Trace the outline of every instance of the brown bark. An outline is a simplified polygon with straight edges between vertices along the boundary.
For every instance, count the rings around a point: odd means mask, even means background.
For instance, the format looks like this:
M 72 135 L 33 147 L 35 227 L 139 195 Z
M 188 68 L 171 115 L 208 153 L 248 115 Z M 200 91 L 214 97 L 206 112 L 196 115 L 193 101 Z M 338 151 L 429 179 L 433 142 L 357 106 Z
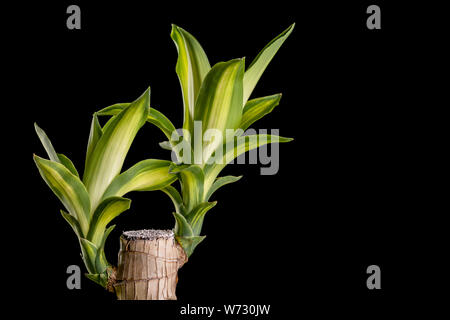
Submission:
M 175 240 L 172 232 L 169 236 L 146 239 L 127 238 L 123 234 L 120 239 L 120 249 L 118 258 L 117 279 L 114 287 L 118 300 L 177 300 L 175 292 L 178 279 L 177 274 L 179 268 L 187 261 L 187 257 L 183 249 Z

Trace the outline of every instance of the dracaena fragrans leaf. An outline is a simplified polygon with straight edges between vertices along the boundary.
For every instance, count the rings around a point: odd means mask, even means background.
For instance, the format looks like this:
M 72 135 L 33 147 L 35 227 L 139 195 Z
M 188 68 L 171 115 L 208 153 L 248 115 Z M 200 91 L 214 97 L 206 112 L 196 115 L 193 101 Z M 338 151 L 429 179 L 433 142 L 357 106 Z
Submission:
M 34 124 L 35 130 L 42 144 L 48 155 L 50 160 L 56 162 L 60 163 L 59 157 L 55 151 L 53 146 L 50 140 L 44 130 L 42 130 L 36 123 Z
M 176 239 L 180 244 L 186 253 L 186 254 L 189 258 L 192 254 L 194 250 L 198 245 L 198 244 L 204 240 L 206 236 L 175 236 Z
M 83 179 L 91 199 L 91 205 L 94 209 L 98 205 L 106 189 L 113 179 L 119 174 L 128 151 L 135 136 L 147 118 L 150 105 L 150 88 L 144 92 L 142 96 L 121 111 L 108 122 L 103 129 L 103 133 L 91 153 L 85 168 Z
M 186 211 L 184 206 L 182 197 L 181 196 L 177 189 L 172 186 L 168 186 L 160 190 L 167 194 L 172 201 L 176 210 L 176 212 L 185 215 Z
M 148 159 L 140 162 L 121 174 L 115 177 L 105 192 L 103 198 L 114 196 L 122 196 L 127 193 L 133 191 L 148 191 L 159 190 L 171 184 L 177 179 L 176 175 L 169 173 L 169 168 L 172 162 L 163 160 Z
M 90 157 L 97 144 L 103 133 L 102 127 L 101 126 L 98 120 L 98 118 L 96 114 L 94 114 L 92 119 L 90 133 L 88 141 L 88 145 L 87 148 L 85 165 L 87 166 L 90 161 Z
M 108 275 L 105 273 L 101 273 L 103 274 L 85 274 L 85 275 L 87 278 L 105 288 L 108 282 Z
M 172 146 L 170 142 L 168 141 L 162 141 L 164 142 L 160 142 L 159 144 L 161 148 L 167 150 L 171 151 L 172 150 Z
M 62 154 L 59 153 L 57 154 L 61 164 L 62 164 L 73 174 L 79 178 L 79 174 L 71 160 L 69 158 Z
M 70 159 L 64 155 L 59 153 L 56 153 L 50 140 L 45 132 L 35 123 L 34 126 L 35 126 L 35 130 L 42 144 L 48 155 L 50 160 L 56 162 L 60 163 L 66 167 L 69 171 L 78 177 L 79 176 L 77 171 L 75 167 Z
M 205 202 L 201 203 L 186 216 L 186 219 L 190 225 L 192 229 L 193 234 L 197 236 L 200 235 L 204 217 L 207 212 L 217 204 L 216 200 L 213 202 Z
M 201 202 L 203 198 L 204 182 L 204 175 L 203 171 L 199 166 L 195 165 L 182 165 L 180 166 L 173 166 L 170 170 L 171 173 L 177 174 L 180 178 L 183 202 L 186 212 L 190 212 L 194 208 Z
M 102 201 L 96 209 L 93 215 L 90 225 L 88 234 L 86 238 L 96 245 L 98 248 L 101 245 L 105 230 L 108 223 L 110 222 L 121 213 L 126 210 L 129 209 L 131 200 L 125 198 L 119 197 L 111 197 Z
M 82 256 L 89 273 L 93 274 L 97 274 L 96 269 L 95 263 L 97 254 L 97 247 L 90 241 L 84 238 L 80 238 L 80 244 L 82 252 Z
M 147 120 L 148 122 L 153 124 L 159 128 L 165 135 L 170 141 L 174 135 L 175 139 L 177 137 L 175 128 L 171 121 L 163 114 L 159 111 L 153 108 L 151 108 Z
M 105 116 L 109 115 L 114 116 L 118 114 L 131 104 L 132 103 L 118 103 L 111 105 L 100 110 L 95 113 L 96 115 L 101 116 Z
M 205 197 L 205 201 L 209 201 L 209 199 L 215 191 L 216 191 L 221 187 L 227 184 L 229 184 L 237 181 L 241 179 L 243 177 L 241 176 L 237 176 L 239 177 L 233 176 L 223 176 L 225 177 L 220 177 L 215 180 L 215 181 L 209 189 Z
M 177 138 L 176 132 L 174 126 L 166 116 L 159 111 L 152 107 L 151 107 L 146 121 L 152 124 L 159 128 L 165 135 L 170 141 L 173 136 Z M 110 115 L 114 116 L 120 113 L 122 110 L 130 105 L 130 103 L 118 103 L 105 108 L 95 113 L 98 115 L 103 116 Z
M 243 103 L 245 104 L 249 98 L 260 78 L 266 68 L 281 46 L 294 29 L 295 23 L 287 29 L 265 46 L 260 52 L 250 65 L 245 73 L 244 78 L 244 88 Z
M 81 229 L 82 235 L 86 235 L 88 230 L 88 226 L 90 218 L 90 205 L 89 196 L 83 183 L 64 166 L 60 163 L 44 159 L 34 155 L 34 160 L 42 177 L 50 188 L 60 200 L 71 215 L 75 217 L 79 224 Z
M 109 263 L 107 262 L 104 250 L 105 242 L 109 235 L 115 227 L 115 225 L 111 225 L 113 226 L 108 227 L 104 233 L 102 240 L 99 246 L 98 247 L 97 254 L 95 262 L 96 270 L 99 273 L 104 273 L 109 265 Z
M 228 142 L 224 149 L 227 151 L 223 153 L 223 157 L 220 163 L 207 164 L 204 168 L 205 184 L 205 189 L 208 190 L 218 175 L 225 166 L 240 155 L 248 151 L 262 146 L 267 144 L 274 143 L 281 143 L 288 142 L 294 140 L 291 138 L 287 138 L 273 135 L 263 134 L 255 135 L 242 136 L 238 137 L 233 141 Z
M 178 51 L 178 58 L 176 66 L 176 71 L 181 85 L 184 107 L 184 115 L 183 128 L 192 134 L 194 114 L 194 109 L 197 97 L 199 94 L 202 83 L 206 75 L 211 69 L 208 59 L 203 49 L 197 40 L 189 33 L 183 29 L 175 25 L 172 25 L 171 37 L 175 44 Z
M 240 128 L 245 131 L 248 128 L 255 122 L 271 112 L 278 105 L 281 98 L 281 94 L 277 94 L 269 96 L 260 98 L 253 99 L 247 102 L 243 110 L 242 118 Z
M 76 218 L 68 213 L 62 210 L 60 210 L 60 212 L 63 217 L 69 224 L 70 225 L 77 236 L 78 237 L 83 237 L 83 233 L 81 229 L 81 227 Z
M 176 212 L 172 212 L 173 215 L 175 219 L 175 226 L 174 231 L 175 235 L 184 236 L 193 236 L 194 234 L 192 228 L 189 223 L 186 219 L 182 214 Z
M 232 130 L 238 129 L 242 116 L 242 99 L 243 89 L 244 59 L 235 59 L 227 62 L 221 62 L 217 64 L 209 71 L 204 80 L 195 106 L 194 120 L 201 123 L 201 136 L 204 137 L 217 131 L 218 135 L 210 137 L 207 142 L 203 142 L 202 148 L 197 148 L 195 140 L 193 141 L 194 151 L 194 159 L 195 163 L 203 163 L 207 162 L 209 158 L 217 147 L 223 143 L 223 139 L 227 139 L 229 135 L 227 129 Z M 194 138 L 198 136 L 198 132 L 195 133 Z
M 186 253 L 188 257 L 192 254 L 195 248 L 206 236 L 195 235 L 193 231 L 191 226 L 184 216 L 179 213 L 173 212 L 173 215 L 175 219 L 175 226 L 174 231 L 176 240 L 180 243 Z

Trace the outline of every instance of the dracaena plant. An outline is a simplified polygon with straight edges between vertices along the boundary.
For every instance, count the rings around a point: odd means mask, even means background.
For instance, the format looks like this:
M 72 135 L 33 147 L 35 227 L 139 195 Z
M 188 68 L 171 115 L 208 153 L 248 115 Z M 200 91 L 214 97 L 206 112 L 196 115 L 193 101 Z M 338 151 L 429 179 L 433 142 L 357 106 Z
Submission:
M 180 27 L 173 25 L 171 35 L 178 51 L 176 70 L 181 87 L 184 109 L 183 133 L 179 134 L 172 123 L 160 112 L 152 109 L 153 114 L 147 120 L 161 129 L 169 140 L 159 144 L 164 148 L 174 151 L 178 160 L 170 167 L 170 172 L 178 177 L 181 187 L 181 192 L 171 185 L 162 189 L 174 202 L 175 232 L 176 239 L 189 257 L 195 248 L 205 237 L 201 235 L 201 231 L 205 214 L 217 203 L 210 200 L 214 192 L 224 185 L 237 181 L 242 177 L 228 176 L 219 177 L 220 172 L 231 160 L 248 151 L 270 143 L 288 142 L 293 139 L 266 134 L 252 135 L 243 135 L 244 131 L 256 121 L 271 112 L 280 100 L 282 94 L 277 94 L 249 100 L 253 90 L 267 66 L 294 28 L 294 24 L 265 46 L 245 71 L 245 59 L 236 59 L 218 63 L 211 67 L 206 54 L 199 42 L 189 33 Z M 130 104 L 123 103 L 111 106 L 99 111 L 98 115 L 116 115 Z M 209 129 L 214 129 L 220 133 L 220 138 L 197 140 L 198 134 L 202 138 Z M 183 148 L 187 144 L 190 148 Z
M 43 130 L 35 125 L 36 131 L 48 155 L 49 160 L 34 155 L 34 160 L 42 177 L 64 206 L 67 211 L 61 210 L 62 215 L 72 228 L 79 240 L 82 253 L 82 257 L 88 271 L 87 277 L 106 288 L 113 269 L 106 259 L 104 248 L 106 239 L 115 226 L 107 226 L 113 219 L 130 207 L 130 200 L 122 196 L 131 191 L 147 191 L 165 188 L 176 180 L 175 176 L 169 173 L 170 161 L 150 159 L 139 162 L 123 173 L 120 173 L 129 148 L 138 131 L 150 116 L 150 88 L 142 96 L 115 115 L 102 128 L 95 113 L 93 116 L 86 154 L 84 173 L 81 179 L 72 161 L 62 154 L 56 153 L 49 139 Z

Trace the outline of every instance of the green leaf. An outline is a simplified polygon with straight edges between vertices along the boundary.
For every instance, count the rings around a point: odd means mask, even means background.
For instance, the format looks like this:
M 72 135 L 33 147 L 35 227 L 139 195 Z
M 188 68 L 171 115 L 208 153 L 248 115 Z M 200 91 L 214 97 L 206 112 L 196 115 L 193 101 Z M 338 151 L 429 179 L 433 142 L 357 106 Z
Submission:
M 102 286 L 102 287 L 106 287 L 106 286 L 108 282 L 108 276 L 106 273 L 102 273 L 100 274 L 85 274 L 85 276 L 89 279 Z
M 205 202 L 198 205 L 186 218 L 192 229 L 194 235 L 196 236 L 200 235 L 204 218 L 205 214 L 218 203 L 215 201 L 213 202 Z
M 91 198 L 91 204 L 92 208 L 96 208 L 100 201 L 106 189 L 114 178 L 120 173 L 123 164 L 127 153 L 135 136 L 144 123 L 148 115 L 150 103 L 150 88 L 148 88 L 143 95 L 111 119 L 109 123 L 103 128 L 103 133 L 96 145 L 90 156 L 84 172 L 83 180 Z
M 241 121 L 242 113 L 243 78 L 244 72 L 244 59 L 235 59 L 230 61 L 217 63 L 208 73 L 204 80 L 195 105 L 194 121 L 201 121 L 202 127 L 201 137 L 204 137 L 204 133 L 209 129 L 214 129 L 219 130 L 223 137 L 226 139 L 228 135 L 224 135 L 227 129 L 234 130 L 238 128 Z M 204 158 L 201 163 L 205 163 L 215 148 L 224 142 L 219 139 L 215 139 L 217 140 L 206 143 L 198 150 L 194 150 L 194 160 L 198 165 L 198 159 Z
M 44 131 L 35 123 L 34 126 L 35 126 L 35 130 L 42 144 L 48 155 L 50 160 L 59 163 L 63 164 L 69 171 L 78 177 L 79 176 L 77 171 L 74 166 L 71 160 L 65 156 L 66 155 L 56 153 L 54 149 L 50 140 Z
M 151 123 L 160 129 L 165 135 L 169 140 L 172 140 L 172 134 L 177 140 L 178 135 L 174 126 L 170 120 L 164 115 L 159 111 L 151 107 L 149 115 L 147 119 L 148 122 Z
M 160 142 L 159 144 L 161 148 L 167 150 L 172 151 L 172 146 L 170 142 L 168 141 L 162 141 L 164 142 Z
M 174 232 L 176 236 L 193 236 L 193 231 L 190 225 L 182 214 L 176 212 L 172 212 L 176 222 L 175 225 Z
M 254 135 L 242 136 L 238 137 L 233 141 L 228 142 L 224 149 L 227 151 L 223 153 L 223 157 L 221 161 L 223 163 L 216 163 L 208 164 L 204 167 L 205 183 L 205 190 L 209 189 L 217 176 L 224 167 L 230 162 L 236 158 L 240 155 L 246 152 L 267 144 L 274 143 L 281 143 L 288 142 L 294 140 L 291 138 L 287 138 L 273 135 L 263 134 L 258 135 Z
M 281 94 L 277 94 L 268 96 L 251 100 L 247 102 L 243 110 L 242 120 L 241 121 L 240 128 L 245 131 L 251 125 L 256 121 L 260 119 L 271 112 L 278 105 L 281 98 Z
M 102 240 L 99 246 L 99 250 L 102 249 L 104 249 L 106 241 L 110 233 L 115 229 L 116 225 L 112 225 L 107 228 L 102 238 Z
M 187 130 L 192 134 L 193 130 L 194 108 L 203 81 L 206 75 L 211 68 L 207 57 L 203 49 L 196 39 L 189 33 L 176 25 L 172 25 L 171 37 L 176 45 L 178 53 L 178 58 L 176 66 L 176 70 L 180 83 L 182 91 L 184 106 L 184 117 L 183 128 Z
M 97 253 L 97 247 L 93 243 L 86 239 L 82 238 L 80 238 L 80 244 L 82 252 L 82 256 L 89 273 L 93 274 L 97 273 L 95 266 L 95 262 Z
M 244 78 L 244 88 L 243 103 L 245 104 L 248 100 L 256 85 L 266 68 L 281 46 L 294 29 L 295 23 L 288 28 L 264 47 L 253 61 L 245 73 Z
M 57 155 L 59 159 L 61 164 L 62 164 L 73 174 L 77 177 L 79 178 L 79 174 L 71 160 L 69 158 L 62 154 L 58 153 Z
M 109 116 L 114 116 L 118 114 L 131 104 L 132 103 L 117 103 L 110 106 L 104 108 L 99 111 L 96 112 L 96 115 L 101 116 L 106 116 L 111 115 Z
M 178 175 L 180 180 L 183 202 L 186 212 L 190 212 L 194 208 L 201 202 L 203 198 L 204 182 L 204 175 L 202 170 L 199 166 L 195 165 L 183 165 L 179 166 L 172 166 L 170 172 Z
M 97 144 L 97 143 L 100 139 L 103 133 L 102 127 L 101 126 L 98 120 L 98 118 L 96 114 L 94 114 L 92 119 L 90 133 L 88 141 L 85 164 L 87 166 L 90 161 L 90 157 Z
M 82 235 L 86 235 L 88 230 L 88 223 L 90 219 L 90 202 L 88 194 L 85 187 L 79 179 L 69 171 L 66 167 L 59 163 L 44 159 L 34 155 L 34 160 L 43 179 L 63 204 L 69 213 L 75 217 L 79 223 L 82 231 Z
M 102 201 L 97 208 L 94 213 L 89 227 L 89 232 L 87 236 L 87 239 L 94 243 L 98 247 L 101 245 L 103 237 L 107 224 L 124 211 L 129 209 L 131 201 L 132 200 L 120 197 L 111 197 Z
M 178 136 L 175 128 L 171 121 L 164 115 L 159 111 L 152 107 L 151 107 L 146 121 L 158 127 L 165 135 L 169 140 L 172 140 L 172 133 L 176 139 Z M 114 116 L 121 112 L 122 110 L 130 105 L 130 103 L 118 103 L 105 108 L 96 113 L 101 116 L 110 115 Z
M 149 191 L 161 189 L 171 184 L 177 179 L 176 175 L 169 173 L 169 168 L 172 162 L 163 160 L 148 159 L 140 162 L 118 176 L 113 180 L 103 195 L 103 199 L 113 196 L 122 196 L 127 193 L 133 191 Z
M 205 201 L 209 201 L 209 199 L 215 191 L 224 185 L 232 183 L 237 181 L 241 179 L 243 177 L 241 176 L 226 176 L 218 178 L 217 178 L 208 191 L 205 197 Z
M 42 144 L 48 155 L 50 160 L 55 162 L 60 163 L 60 159 L 55 151 L 53 146 L 50 140 L 46 134 L 37 124 L 38 123 L 34 123 L 35 130 Z
M 204 240 L 206 236 L 176 236 L 175 238 L 182 247 L 186 253 L 186 254 L 189 258 L 192 254 L 197 245 Z
M 80 226 L 78 222 L 75 217 L 66 212 L 62 210 L 60 210 L 60 212 L 63 217 L 69 224 L 72 228 L 75 233 L 76 233 L 77 237 L 83 237 L 83 234 Z
M 106 259 L 104 248 L 106 240 L 115 227 L 115 225 L 111 225 L 113 226 L 108 227 L 105 232 L 102 238 L 102 240 L 99 246 L 98 247 L 96 259 L 95 265 L 96 263 L 96 268 L 97 272 L 102 273 L 106 271 L 106 269 L 109 265 L 109 264 Z
M 172 186 L 168 186 L 160 190 L 167 194 L 172 201 L 174 205 L 175 209 L 177 213 L 185 214 L 185 208 L 184 210 L 183 200 L 177 189 Z

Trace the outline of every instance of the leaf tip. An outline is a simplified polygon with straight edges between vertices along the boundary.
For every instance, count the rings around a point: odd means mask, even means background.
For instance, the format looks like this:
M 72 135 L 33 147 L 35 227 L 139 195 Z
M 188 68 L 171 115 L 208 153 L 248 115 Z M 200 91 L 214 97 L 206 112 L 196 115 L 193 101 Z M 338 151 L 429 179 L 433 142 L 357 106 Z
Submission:
M 282 93 L 279 93 L 272 96 L 276 97 L 275 98 L 277 104 L 277 106 L 280 101 L 282 97 Z
M 295 22 L 291 24 L 283 33 L 287 38 L 292 32 L 293 31 L 296 24 Z
M 33 158 L 35 162 L 40 162 L 40 161 L 44 159 L 38 156 L 34 153 L 33 154 Z
M 150 98 L 151 91 L 151 87 L 149 85 L 143 95 L 147 98 Z
M 171 29 L 170 36 L 173 40 L 175 40 L 174 37 L 175 37 L 175 33 L 180 33 L 179 28 L 176 24 L 172 23 L 171 25 Z
M 34 122 L 34 125 L 35 131 L 39 137 L 42 133 L 44 131 L 38 126 L 37 122 Z
M 148 111 L 145 112 L 149 112 L 150 108 L 150 100 L 151 90 L 150 86 L 149 86 L 142 95 L 133 102 L 133 104 L 137 104 L 144 108 L 144 109 Z M 126 109 L 122 110 L 123 111 Z
M 126 205 L 125 207 L 127 208 L 124 210 L 128 210 L 131 206 L 131 204 L 132 200 L 128 198 L 123 198 Z

